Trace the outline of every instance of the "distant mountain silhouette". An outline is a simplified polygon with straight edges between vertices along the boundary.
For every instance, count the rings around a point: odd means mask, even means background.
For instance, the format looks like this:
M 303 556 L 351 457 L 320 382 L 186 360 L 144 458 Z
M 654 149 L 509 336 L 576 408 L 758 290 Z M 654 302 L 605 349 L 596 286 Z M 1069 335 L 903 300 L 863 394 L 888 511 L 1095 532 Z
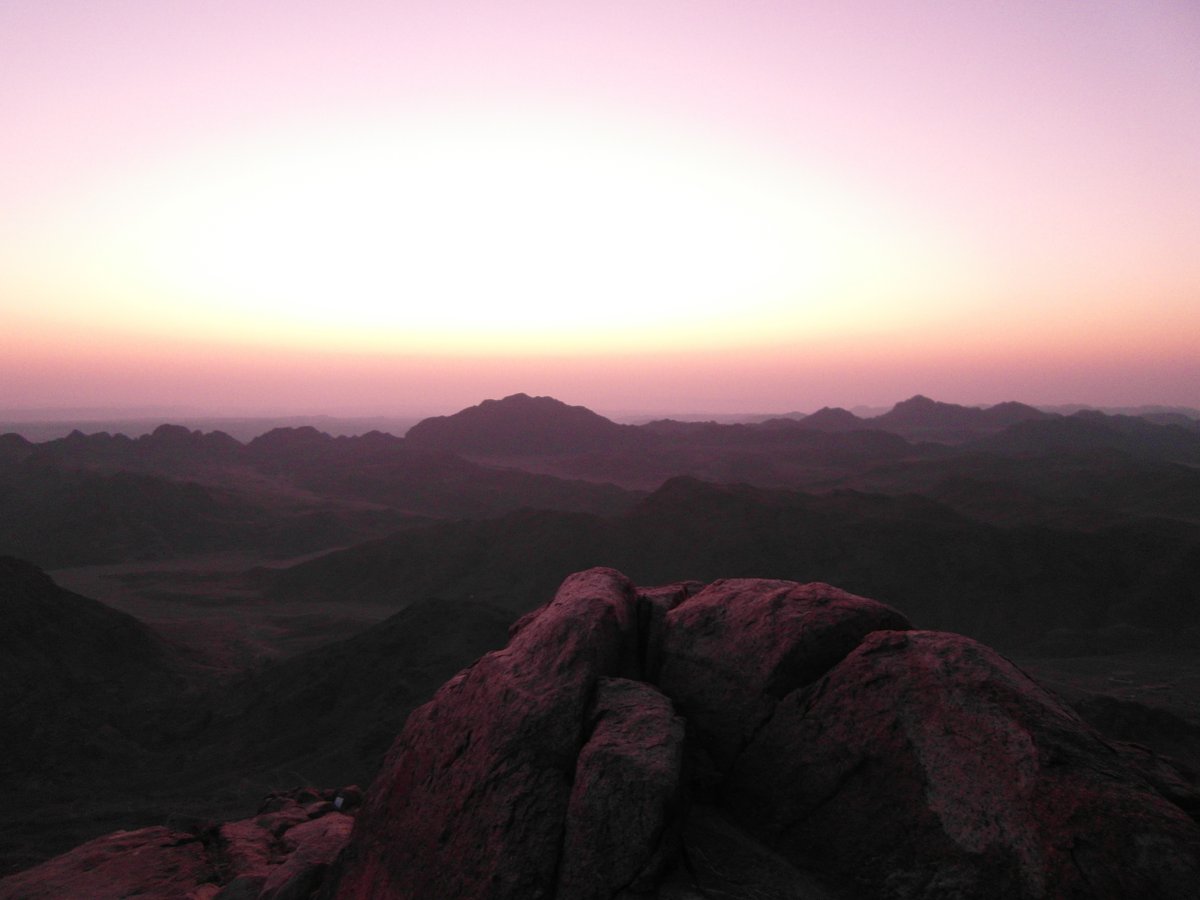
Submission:
M 834 429 L 804 428 L 805 419 L 779 418 L 753 423 L 722 424 L 714 421 L 655 420 L 639 426 L 619 426 L 580 407 L 569 407 L 556 400 L 515 395 L 502 401 L 489 401 L 449 417 L 427 420 L 408 433 L 409 446 L 433 446 L 458 450 L 478 459 L 563 477 L 615 483 L 627 488 L 652 489 L 673 475 L 686 474 L 718 481 L 745 481 L 773 485 L 796 485 L 818 469 L 862 464 L 868 460 L 891 459 L 911 453 L 913 448 L 902 437 L 869 427 L 845 429 L 846 419 L 835 416 Z
M 1031 406 L 1014 402 L 1006 402 L 984 409 L 934 401 L 922 395 L 917 395 L 907 400 L 897 403 L 891 411 L 869 420 L 870 427 L 891 431 L 914 439 L 962 442 L 983 433 L 995 432 L 1020 421 L 1045 419 L 1051 416 Z
M 1080 493 L 1076 498 L 1034 474 L 1051 468 L 1072 484 L 1116 485 L 1123 463 L 1101 460 L 1096 453 L 1119 452 L 1133 459 L 1196 465 L 1200 460 L 1200 432 L 1139 418 L 1087 413 L 1062 418 L 1013 402 L 978 410 L 916 396 L 873 420 L 828 407 L 800 420 L 776 419 L 754 424 L 658 421 L 641 426 L 620 426 L 581 407 L 520 394 L 420 423 L 407 439 L 377 432 L 354 437 L 332 437 L 312 427 L 274 429 L 243 446 L 227 435 L 164 425 L 136 440 L 119 435 L 73 433 L 65 438 L 34 445 L 12 434 L 0 440 L 0 550 L 55 566 L 247 549 L 285 557 L 380 536 L 417 518 L 486 518 L 526 507 L 615 515 L 670 478 L 683 474 L 708 481 L 791 489 L 863 488 L 888 492 L 919 490 L 995 523 L 1085 527 L 1089 518 L 1112 525 L 1128 513 L 1189 516 L 1185 502 L 1171 498 L 1168 484 L 1187 480 L 1180 472 L 1148 475 L 1146 501 L 1100 510 L 1106 502 Z M 1035 457 L 1042 461 L 1022 475 L 1000 458 Z
M 478 464 L 445 450 L 414 445 L 410 440 L 375 432 L 360 436 L 334 438 L 311 429 L 277 429 L 250 442 L 245 453 L 259 471 L 285 477 L 288 481 L 318 495 L 381 504 L 406 513 L 437 517 L 470 517 L 491 516 L 528 506 L 607 513 L 625 510 L 637 497 L 613 485 L 588 482 Z
M 311 427 L 275 429 L 244 446 L 221 432 L 202 434 L 166 424 L 136 440 L 120 435 L 71 433 L 68 437 L 34 445 L 12 434 L 0 441 L 0 551 L 28 558 L 48 567 L 179 557 L 190 554 L 250 550 L 286 557 L 356 542 L 391 531 L 415 517 L 489 517 L 527 506 L 606 513 L 627 509 L 637 496 L 615 486 L 477 464 L 445 451 L 410 448 L 404 439 L 376 432 L 356 437 L 332 437 Z
M 63 438 L 34 445 L 33 458 L 42 463 L 82 467 L 112 471 L 136 471 L 164 475 L 185 475 L 196 478 L 218 466 L 227 466 L 235 462 L 242 444 L 223 432 L 202 433 L 171 424 L 162 424 L 151 433 L 132 439 L 123 434 L 94 433 L 86 435 L 77 430 Z
M 26 458 L 34 452 L 35 445 L 19 435 L 12 433 L 0 434 L 0 462 L 7 463 L 18 462 Z
M 974 446 L 982 449 L 1007 453 L 1070 453 L 1101 450 L 1117 450 L 1134 456 L 1195 464 L 1200 464 L 1200 431 L 1173 424 L 1159 425 L 1140 417 L 1107 415 L 1093 411 L 1083 411 L 1068 417 L 1056 417 L 1016 423 L 997 435 L 977 441 Z
M 849 411 L 842 408 L 823 407 L 812 414 L 799 420 L 798 424 L 800 428 L 828 431 L 839 431 L 873 427 L 873 423 L 869 420 L 861 419 Z
M 519 456 L 620 449 L 641 445 L 642 434 L 637 427 L 620 425 L 581 406 L 570 406 L 551 397 L 530 397 L 522 392 L 497 400 L 488 400 L 453 415 L 426 419 L 411 428 L 405 437 L 410 446 L 486 456 Z
M 664 420 L 628 427 L 557 400 L 517 395 L 424 423 L 415 440 L 377 432 L 338 438 L 311 427 L 280 427 L 244 445 L 226 434 L 164 425 L 140 438 L 77 432 L 42 444 L 0 435 L 0 551 L 52 567 L 121 562 L 120 590 L 206 615 L 209 596 L 231 609 L 244 599 L 287 639 L 270 649 L 332 641 L 324 623 L 374 620 L 384 604 L 398 614 L 352 639 L 242 670 L 230 685 L 208 683 L 203 693 L 186 657 L 133 619 L 59 588 L 29 563 L 0 559 L 0 783 L 9 802 L 0 820 L 0 871 L 97 833 L 159 821 L 169 812 L 202 822 L 223 805 L 310 780 L 336 783 L 365 776 L 408 711 L 456 668 L 501 641 L 507 621 L 549 598 L 567 575 L 596 566 L 615 566 L 643 585 L 743 577 L 829 582 L 901 608 L 917 627 L 949 629 L 996 643 L 1011 653 L 1066 657 L 1080 654 L 1186 652 L 1200 639 L 1200 434 L 1182 424 L 1092 412 L 1058 417 L 1011 402 L 980 410 L 914 397 L 873 420 L 828 407 L 806 417 L 737 424 Z M 191 583 L 174 592 L 169 568 L 139 581 L 137 561 L 233 552 L 249 556 L 248 571 L 225 575 L 188 562 Z M 1183 725 L 1110 704 L 1095 713 L 1136 737 L 1152 735 L 1192 753 L 1196 736 Z M 274 569 L 280 557 L 312 553 L 305 563 Z
M 1000 525 L 1031 525 L 1089 531 L 1148 518 L 1200 524 L 1200 468 L 1102 448 L 1098 450 L 985 452 L 964 447 L 961 452 L 935 459 L 909 459 L 852 473 L 840 480 L 840 486 L 888 494 L 917 493 L 946 504 L 971 517 Z
M 1178 413 L 1166 412 L 1162 413 L 1146 413 L 1139 416 L 1139 418 L 1157 425 L 1172 425 L 1193 431 L 1200 431 L 1200 418 Z
M 687 476 L 671 479 L 626 514 L 614 518 L 529 510 L 494 520 L 436 524 L 330 554 L 273 575 L 275 597 L 314 597 L 349 590 L 359 597 L 401 605 L 424 596 L 483 599 L 519 612 L 523 598 L 544 595 L 567 572 L 592 565 L 615 565 L 647 584 L 741 576 L 757 571 L 769 577 L 836 583 L 905 608 L 919 626 L 949 629 L 1028 651 L 1053 629 L 1068 629 L 1100 649 L 1131 634 L 1125 626 L 1157 633 L 1157 640 L 1175 640 L 1200 628 L 1195 569 L 1200 553 L 1200 538 L 1194 525 L 1134 521 L 1089 532 L 1024 525 L 1001 527 L 960 514 L 947 505 L 926 498 L 839 491 L 825 495 L 704 482 Z
M 333 446 L 343 445 L 356 439 L 343 438 L 337 439 L 311 426 L 275 428 L 251 440 L 247 445 L 247 455 L 261 460 L 283 461 L 309 457 L 315 453 L 320 453 Z M 399 444 L 401 439 L 386 434 L 388 444 Z M 372 444 L 376 443 L 375 436 L 380 433 L 372 432 L 367 438 Z
M 1013 401 L 1007 401 L 981 410 L 983 414 L 982 420 L 992 427 L 1005 427 L 1023 421 L 1048 419 L 1049 415 L 1029 405 Z

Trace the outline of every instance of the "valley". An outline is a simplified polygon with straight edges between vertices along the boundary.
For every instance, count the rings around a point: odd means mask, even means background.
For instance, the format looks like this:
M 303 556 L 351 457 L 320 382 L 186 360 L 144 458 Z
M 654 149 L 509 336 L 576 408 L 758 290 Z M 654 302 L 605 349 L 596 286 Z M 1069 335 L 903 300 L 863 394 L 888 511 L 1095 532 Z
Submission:
M 990 643 L 1076 707 L 1097 729 L 1170 755 L 1195 782 L 1200 752 L 1200 426 L 1090 413 L 1062 416 L 1011 403 L 992 413 L 915 398 L 872 420 L 834 412 L 747 424 L 663 422 L 624 426 L 555 400 L 517 395 L 417 425 L 405 438 L 378 433 L 335 438 L 309 427 L 278 429 L 247 441 L 165 425 L 142 437 L 78 433 L 37 444 L 15 434 L 0 436 L 0 555 L 13 559 L 0 582 L 9 681 L 0 714 L 12 744 L 0 783 L 13 802 L 0 819 L 0 874 L 16 871 L 112 829 L 235 817 L 271 791 L 303 785 L 367 784 L 406 716 L 461 667 L 505 642 L 510 623 L 547 601 L 570 573 L 611 565 L 642 586 L 746 577 L 825 582 L 900 609 L 917 627 L 953 631 Z M 106 652 L 76 620 L 103 616 Z M 103 654 L 108 651 L 144 666 L 125 673 Z M 55 658 L 74 660 L 63 677 L 44 674 Z M 51 606 L 62 611 L 44 628 L 28 625 Z

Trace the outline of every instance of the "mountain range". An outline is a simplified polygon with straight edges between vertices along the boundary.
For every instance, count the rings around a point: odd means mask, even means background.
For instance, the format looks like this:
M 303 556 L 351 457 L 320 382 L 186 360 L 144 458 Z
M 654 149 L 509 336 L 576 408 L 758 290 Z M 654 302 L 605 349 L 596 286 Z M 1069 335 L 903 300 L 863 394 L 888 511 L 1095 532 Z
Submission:
M 0 872 L 12 871 L 112 829 L 233 815 L 251 796 L 299 784 L 366 783 L 408 714 L 459 668 L 505 641 L 509 624 L 547 600 L 569 574 L 607 565 L 646 585 L 749 578 L 828 583 L 899 608 L 917 628 L 957 632 L 1046 666 L 1075 704 L 1104 727 L 1169 748 L 1193 774 L 1200 765 L 1200 700 L 1161 677 L 1130 693 L 1118 683 L 1079 681 L 1071 666 L 1141 666 L 1169 657 L 1189 672 L 1200 635 L 1200 428 L 1171 417 L 1046 412 L 1015 402 L 980 410 L 914 397 L 873 418 L 838 409 L 740 424 L 663 420 L 627 426 L 551 398 L 518 394 L 416 424 L 403 438 L 378 432 L 338 438 L 306 425 L 278 428 L 247 441 L 165 424 L 140 437 L 77 433 L 40 443 L 0 434 L 0 631 L 3 640 L 0 786 L 13 801 L 0 822 Z M 214 648 L 215 635 L 247 651 L 232 655 Z

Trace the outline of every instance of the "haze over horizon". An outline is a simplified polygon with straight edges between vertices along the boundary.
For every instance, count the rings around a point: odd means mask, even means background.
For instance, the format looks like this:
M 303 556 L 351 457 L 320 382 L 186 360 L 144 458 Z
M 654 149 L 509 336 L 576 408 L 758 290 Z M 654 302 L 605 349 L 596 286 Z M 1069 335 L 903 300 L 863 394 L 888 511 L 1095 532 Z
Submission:
M 91 6 L 18 1 L 0 7 L 5 77 L 0 83 L 0 114 L 17 125 L 0 143 L 0 408 L 192 408 L 234 414 L 437 415 L 520 391 L 604 411 L 763 412 L 888 405 L 917 393 L 961 404 L 1200 405 L 1200 67 L 1200 8 L 1184 2 L 1117 4 L 1017 3 L 999 7 L 861 2 L 826 8 L 772 3 L 415 3 L 168 5 L 122 0 Z

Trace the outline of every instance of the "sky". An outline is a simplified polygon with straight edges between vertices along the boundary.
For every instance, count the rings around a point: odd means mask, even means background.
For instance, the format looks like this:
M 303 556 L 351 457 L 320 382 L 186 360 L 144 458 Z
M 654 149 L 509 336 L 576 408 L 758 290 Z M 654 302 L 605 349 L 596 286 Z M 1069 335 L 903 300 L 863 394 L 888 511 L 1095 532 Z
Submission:
M 1200 6 L 1193 2 L 673 2 L 405 2 L 9 0 L 0 5 L 0 327 L 0 410 L 177 407 L 224 413 L 435 414 L 524 390 L 615 413 L 811 411 L 825 405 L 885 405 L 918 393 L 958 403 L 1200 404 Z

